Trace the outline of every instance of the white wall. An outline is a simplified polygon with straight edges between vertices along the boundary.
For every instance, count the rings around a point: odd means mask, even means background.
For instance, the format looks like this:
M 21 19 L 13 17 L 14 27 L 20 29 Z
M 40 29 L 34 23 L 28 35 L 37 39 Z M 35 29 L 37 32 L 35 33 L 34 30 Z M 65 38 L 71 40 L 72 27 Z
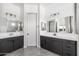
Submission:
M 41 30 L 41 22 L 46 23 L 47 23 L 46 19 L 45 15 L 46 17 L 46 11 L 47 13 L 45 6 L 44 7 L 41 3 L 40 6 L 40 32 L 46 32 L 46 30 L 44 31 Z
M 36 4 L 30 3 L 32 4 L 28 3 L 26 4 L 24 4 L 24 12 L 31 13 L 31 12 L 34 13 L 38 13 L 38 5 Z
M 78 37 L 77 48 L 77 53 L 79 57 L 79 3 L 77 3 L 76 10 L 76 18 L 77 16 L 76 20 L 77 24 L 75 25 L 77 25 L 77 29 Z
M 16 15 L 17 19 L 20 19 L 20 8 L 17 6 L 13 4 L 7 3 L 9 4 L 5 3 L 3 4 L 2 5 L 2 16 L 5 17 L 6 17 L 5 14 L 6 12 L 11 13 Z

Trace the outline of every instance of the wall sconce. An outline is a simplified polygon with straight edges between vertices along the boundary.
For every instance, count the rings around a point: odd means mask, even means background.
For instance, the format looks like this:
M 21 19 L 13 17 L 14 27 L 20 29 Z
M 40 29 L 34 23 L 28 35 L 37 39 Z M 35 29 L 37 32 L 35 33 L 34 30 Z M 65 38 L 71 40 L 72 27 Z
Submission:
M 10 14 L 11 17 L 13 14 Z
M 50 17 L 53 17 L 59 15 L 59 12 L 53 14 L 51 14 Z
M 16 17 L 16 15 L 11 13 L 6 12 L 5 14 L 7 17 L 7 15 L 11 16 Z

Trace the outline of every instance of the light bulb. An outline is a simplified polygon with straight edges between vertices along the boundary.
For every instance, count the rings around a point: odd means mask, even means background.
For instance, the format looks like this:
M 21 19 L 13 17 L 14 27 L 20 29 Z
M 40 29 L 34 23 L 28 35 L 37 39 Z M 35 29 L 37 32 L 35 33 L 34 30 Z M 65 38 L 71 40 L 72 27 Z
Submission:
M 11 23 L 12 26 L 15 26 L 15 23 Z

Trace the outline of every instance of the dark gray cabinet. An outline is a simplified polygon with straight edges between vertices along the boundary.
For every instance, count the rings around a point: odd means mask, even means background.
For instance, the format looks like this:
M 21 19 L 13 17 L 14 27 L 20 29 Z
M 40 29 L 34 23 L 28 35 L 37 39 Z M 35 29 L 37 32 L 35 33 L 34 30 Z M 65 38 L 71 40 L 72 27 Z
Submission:
M 48 50 L 56 53 L 60 55 L 67 56 L 76 56 L 77 54 L 77 48 L 76 45 L 77 47 L 77 42 L 76 41 L 66 40 L 65 39 L 63 40 L 64 39 L 54 38 L 43 36 L 40 37 L 41 42 L 39 43 L 41 43 L 41 47 Z
M 76 56 L 77 54 L 77 42 L 76 41 L 64 40 L 63 41 L 63 56 Z
M 51 38 L 51 40 L 53 39 L 53 41 L 51 41 L 52 44 L 53 46 L 52 51 L 59 54 L 59 55 L 62 55 L 62 40 L 61 39 Z M 53 43 L 52 42 L 53 42 Z
M 19 49 L 19 43 L 20 39 L 17 39 L 20 37 L 14 37 L 13 40 L 14 38 L 13 46 L 14 44 L 13 48 L 14 50 Z
M 24 38 L 25 37 L 21 36 L 17 38 L 20 39 L 19 42 L 19 48 L 23 48 L 24 44 Z
M 48 38 L 46 40 L 46 46 L 45 46 L 47 50 L 50 50 L 50 52 L 52 47 L 51 46 L 51 42 L 50 38 L 46 37 L 44 38 Z
M 41 43 L 41 47 L 45 49 L 46 47 L 46 40 L 44 36 L 41 36 L 40 39 Z
M 50 50 L 51 51 L 59 54 L 62 55 L 62 40 L 61 39 L 59 40 L 55 38 L 48 38 L 46 41 L 46 49 Z
M 9 40 L 5 39 L 2 39 L 4 40 L 0 40 L 0 53 L 7 53 L 13 50 L 13 40 L 7 39 Z
M 24 43 L 24 41 L 23 36 L 17 36 L 19 37 L 14 37 L 2 39 L 0 39 L 0 55 L 3 54 L 5 54 L 13 51 L 23 47 Z

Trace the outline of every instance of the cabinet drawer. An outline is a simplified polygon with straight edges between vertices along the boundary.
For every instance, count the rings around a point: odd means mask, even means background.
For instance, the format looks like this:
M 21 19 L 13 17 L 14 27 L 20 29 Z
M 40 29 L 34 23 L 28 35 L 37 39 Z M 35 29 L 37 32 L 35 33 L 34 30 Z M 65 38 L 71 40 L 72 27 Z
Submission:
M 77 55 L 76 52 L 76 45 L 77 47 L 76 43 L 77 45 L 76 41 L 74 41 L 64 40 L 63 43 L 63 55 L 66 56 L 76 56 Z
M 64 50 L 63 52 L 63 56 L 76 56 L 76 55 L 75 51 Z
M 63 43 L 63 49 L 75 49 L 75 45 L 66 44 L 64 45 Z
M 73 51 L 75 53 L 76 50 L 75 47 L 63 47 L 63 53 L 64 51 L 72 53 Z
M 67 45 L 67 44 L 71 45 L 75 45 L 76 43 L 76 41 L 64 40 L 63 39 L 63 43 Z

